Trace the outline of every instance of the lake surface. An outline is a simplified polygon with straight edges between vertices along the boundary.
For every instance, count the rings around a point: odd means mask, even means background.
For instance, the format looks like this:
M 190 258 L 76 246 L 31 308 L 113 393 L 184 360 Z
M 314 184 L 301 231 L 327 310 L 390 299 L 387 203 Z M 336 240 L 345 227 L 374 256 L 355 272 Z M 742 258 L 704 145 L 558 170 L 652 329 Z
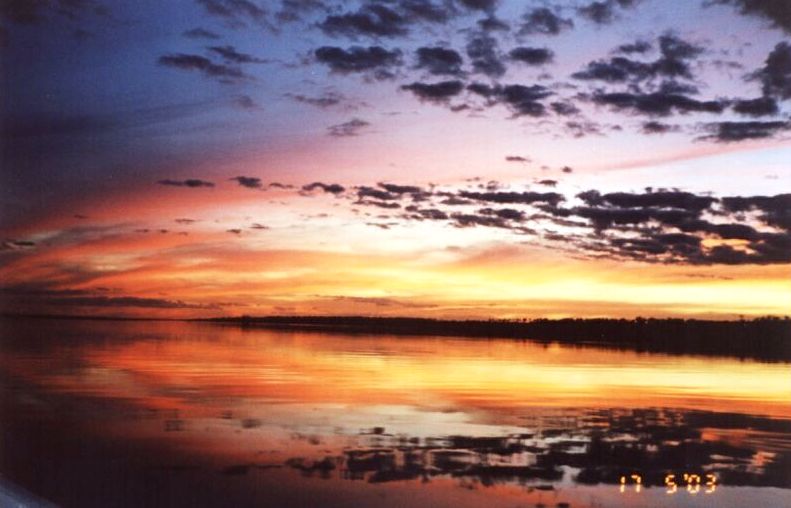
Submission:
M 251 329 L 206 323 L 51 320 L 10 320 L 0 322 L 0 473 L 11 482 L 61 506 L 343 506 L 704 507 L 791 507 L 791 365 L 721 358 L 689 357 L 570 347 L 526 341 L 348 335 Z

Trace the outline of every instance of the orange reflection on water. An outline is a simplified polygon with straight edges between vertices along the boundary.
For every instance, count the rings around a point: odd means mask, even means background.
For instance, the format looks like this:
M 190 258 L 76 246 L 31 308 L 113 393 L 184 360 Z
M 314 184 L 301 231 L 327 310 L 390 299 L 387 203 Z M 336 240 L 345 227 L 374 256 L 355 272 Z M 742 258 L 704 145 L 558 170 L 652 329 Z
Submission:
M 790 417 L 791 385 L 788 381 L 788 365 L 735 360 L 672 356 L 542 345 L 528 342 L 389 337 L 366 337 L 276 332 L 207 325 L 190 325 L 189 332 L 170 340 L 141 340 L 88 348 L 79 353 L 86 366 L 77 372 L 35 371 L 46 365 L 28 365 L 29 375 L 58 390 L 136 399 L 153 406 L 171 405 L 199 411 L 206 400 L 259 400 L 268 403 L 339 404 L 360 406 L 381 405 L 404 405 L 429 408 L 507 412 L 517 407 L 670 407 Z M 17 370 L 25 364 L 16 362 Z

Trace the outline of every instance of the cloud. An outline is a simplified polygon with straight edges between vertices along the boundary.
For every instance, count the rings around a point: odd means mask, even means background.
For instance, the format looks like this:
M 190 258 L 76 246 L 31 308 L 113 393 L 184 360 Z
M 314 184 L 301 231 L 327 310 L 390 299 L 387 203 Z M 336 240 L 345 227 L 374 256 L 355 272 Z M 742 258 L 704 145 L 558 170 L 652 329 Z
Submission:
M 50 307 L 56 308 L 71 307 L 103 307 L 116 308 L 129 307 L 153 309 L 216 309 L 220 307 L 215 304 L 201 304 L 191 303 L 180 300 L 123 295 L 111 296 L 106 295 L 108 288 L 80 289 L 60 289 L 47 284 L 17 284 L 0 287 L 0 297 L 11 299 L 17 302 L 24 302 L 25 306 L 33 308 Z
M 164 179 L 156 182 L 161 185 L 169 186 L 184 187 L 194 188 L 207 187 L 215 187 L 215 183 L 199 179 L 188 179 L 182 180 Z
M 573 20 L 560 17 L 556 12 L 546 7 L 541 7 L 530 10 L 523 15 L 519 33 L 522 35 L 542 34 L 547 35 L 557 35 L 565 30 L 573 28 Z
M 506 85 L 499 90 L 498 94 L 502 102 L 509 107 L 514 114 L 518 116 L 526 115 L 529 116 L 543 116 L 545 113 L 545 107 L 539 101 L 553 94 L 550 90 L 541 85 L 533 85 L 529 86 L 521 85 Z
M 298 94 L 287 93 L 286 96 L 298 102 L 324 109 L 333 107 L 342 104 L 346 99 L 343 95 L 336 92 L 326 92 L 318 96 L 309 96 Z
M 769 97 L 760 97 L 753 99 L 743 99 L 735 101 L 733 105 L 733 110 L 738 113 L 743 115 L 755 117 L 775 115 L 780 111 L 775 100 Z
M 635 86 L 641 82 L 656 77 L 693 79 L 689 61 L 697 57 L 705 50 L 701 47 L 690 43 L 672 34 L 665 34 L 658 39 L 661 55 L 657 60 L 650 62 L 637 61 L 623 56 L 618 56 L 605 60 L 597 60 L 588 63 L 585 69 L 572 74 L 573 78 L 581 80 L 596 80 L 611 83 L 627 82 Z M 680 86 L 672 81 L 666 81 L 661 84 L 667 92 L 672 91 L 667 87 Z M 629 46 L 619 46 L 619 50 Z
M 505 160 L 509 162 L 513 162 L 526 163 L 530 162 L 530 159 L 522 156 L 511 155 L 505 157 Z
M 463 60 L 460 54 L 454 50 L 442 47 L 419 47 L 416 52 L 418 59 L 416 67 L 425 70 L 434 75 L 448 75 L 459 76 L 463 74 L 461 68 Z
M 497 182 L 479 182 L 473 187 L 451 190 L 425 189 L 419 186 L 390 183 L 355 187 L 353 206 L 369 206 L 383 209 L 376 218 L 391 220 L 387 223 L 371 222 L 367 224 L 389 230 L 405 221 L 442 221 L 455 228 L 495 228 L 519 235 L 535 235 L 537 241 L 586 257 L 636 260 L 641 262 L 698 265 L 787 263 L 791 261 L 791 193 L 772 196 L 722 197 L 673 189 L 647 189 L 643 192 L 603 192 L 588 190 L 569 198 L 558 192 L 539 192 L 528 190 L 500 190 Z M 326 188 L 327 184 L 316 183 L 303 187 L 303 192 Z M 557 180 L 540 180 L 536 184 L 553 187 Z M 337 186 L 336 194 L 343 193 L 343 186 Z
M 775 26 L 791 34 L 791 8 L 786 0 L 710 0 L 712 4 L 728 4 L 738 8 L 741 14 L 746 15 L 760 17 L 767 19 Z
M 364 4 L 358 11 L 337 15 L 327 16 L 325 20 L 319 24 L 319 28 L 328 35 L 342 35 L 354 38 L 361 36 L 386 37 L 402 36 L 408 34 L 408 19 L 404 16 L 386 5 L 378 4 Z
M 546 48 L 522 47 L 513 48 L 509 53 L 509 57 L 513 60 L 530 65 L 542 65 L 553 62 L 554 54 L 550 49 Z
M 109 12 L 105 6 L 98 2 L 91 0 L 5 0 L 0 3 L 0 18 L 22 25 L 35 25 L 49 19 L 51 15 L 58 15 L 71 20 L 75 20 L 87 14 L 102 16 L 107 16 Z
M 26 240 L 6 239 L 0 243 L 0 252 L 5 251 L 17 251 L 30 249 L 36 246 L 35 242 Z
M 250 97 L 246 95 L 238 95 L 233 98 L 233 104 L 239 108 L 246 110 L 258 110 L 263 108 Z
M 375 79 L 389 79 L 394 77 L 393 69 L 401 64 L 401 51 L 397 49 L 389 51 L 382 47 L 378 46 L 363 47 L 353 46 L 347 50 L 337 47 L 323 46 L 315 50 L 314 54 L 317 61 L 328 66 L 332 72 L 341 74 L 358 73 L 371 73 Z
M 198 27 L 191 29 L 186 31 L 182 33 L 183 37 L 194 39 L 204 39 L 215 40 L 220 38 L 220 35 L 216 34 L 216 33 L 206 29 Z
M 313 183 L 302 186 L 302 191 L 307 192 L 311 192 L 316 190 L 320 190 L 326 193 L 335 194 L 340 194 L 345 191 L 345 187 L 341 185 L 336 183 L 330 184 L 319 182 L 313 182 Z
M 492 12 L 497 6 L 500 0 L 457 0 L 461 5 L 469 9 L 474 10 L 479 10 L 487 12 Z
M 595 1 L 583 6 L 577 8 L 578 14 L 597 24 L 608 24 L 613 22 L 617 17 L 617 8 L 629 8 L 634 6 L 640 0 L 605 0 L 603 1 Z
M 743 122 L 726 121 L 707 124 L 706 129 L 712 132 L 710 135 L 701 137 L 701 139 L 709 139 L 721 142 L 735 142 L 752 139 L 762 139 L 772 137 L 778 133 L 791 128 L 791 122 L 787 121 L 749 121 Z
M 436 102 L 445 102 L 457 95 L 463 90 L 464 86 L 462 82 L 458 80 L 444 81 L 436 83 L 427 83 L 415 82 L 408 85 L 403 85 L 401 89 L 410 91 L 423 101 Z
M 319 0 L 281 0 L 281 8 L 275 15 L 279 22 L 286 23 L 300 21 L 304 14 L 308 14 L 317 11 L 326 11 L 328 7 L 325 3 Z
M 227 45 L 225 46 L 212 46 L 207 49 L 212 52 L 220 56 L 228 62 L 240 64 L 251 63 L 266 63 L 267 61 L 248 54 L 238 52 L 233 46 Z
M 221 81 L 236 81 L 247 77 L 242 70 L 237 67 L 215 63 L 203 56 L 191 54 L 172 54 L 161 56 L 158 60 L 158 64 L 184 70 L 196 71 L 200 72 L 209 77 L 221 78 Z
M 248 0 L 196 0 L 197 3 L 203 6 L 207 13 L 225 20 L 230 23 L 232 27 L 239 27 L 246 26 L 246 21 L 252 21 L 259 25 L 266 26 L 267 22 L 266 18 L 268 13 L 264 8 L 257 4 Z
M 328 127 L 328 135 L 335 137 L 351 137 L 359 135 L 361 131 L 370 125 L 370 123 L 364 120 L 358 118 L 354 118 L 346 122 Z
M 486 34 L 480 34 L 471 38 L 466 47 L 467 54 L 471 60 L 472 65 L 475 72 L 481 73 L 493 78 L 501 77 L 505 73 L 506 69 L 500 58 L 498 47 L 496 39 Z
M 684 209 L 698 212 L 708 208 L 718 200 L 708 196 L 699 196 L 689 192 L 675 191 L 659 191 L 647 193 L 639 193 L 615 192 L 602 195 L 595 191 L 586 191 L 577 196 L 589 205 L 599 205 L 606 204 L 621 208 L 650 207 Z
M 664 123 L 656 121 L 649 121 L 642 124 L 642 132 L 646 134 L 663 134 L 680 130 L 679 129 L 678 126 Z
M 263 189 L 263 184 L 260 178 L 256 177 L 241 176 L 230 178 L 230 180 L 235 181 L 241 186 L 248 188 L 255 189 Z
M 787 231 L 791 231 L 791 194 L 781 194 L 773 196 L 727 197 L 722 199 L 723 206 L 725 210 L 736 213 L 740 212 L 755 211 L 761 212 L 759 218 L 767 224 L 773 226 L 783 229 Z
M 654 48 L 650 42 L 642 40 L 637 40 L 636 42 L 623 44 L 615 48 L 615 52 L 627 54 L 636 54 L 634 53 L 642 54 L 646 53 L 652 50 Z
M 673 111 L 681 113 L 697 112 L 722 113 L 725 108 L 725 102 L 717 100 L 700 101 L 681 94 L 657 92 L 653 93 L 639 93 L 623 92 L 605 93 L 601 92 L 593 95 L 592 99 L 595 103 L 608 106 L 616 110 L 630 110 L 636 113 L 652 116 L 667 116 Z
M 751 75 L 749 79 L 757 79 L 761 81 L 763 86 L 763 92 L 765 96 L 776 97 L 783 100 L 791 98 L 791 43 L 784 41 L 776 45 L 766 58 L 764 66 Z
M 523 204 L 546 203 L 552 205 L 556 205 L 565 199 L 562 195 L 554 192 L 532 192 L 528 191 L 522 192 L 503 191 L 493 192 L 484 192 L 460 191 L 458 195 L 463 198 L 483 202 L 488 202 L 506 204 Z
M 478 20 L 477 24 L 480 29 L 484 31 L 490 32 L 497 31 L 510 31 L 510 25 L 506 22 L 492 15 L 485 18 Z

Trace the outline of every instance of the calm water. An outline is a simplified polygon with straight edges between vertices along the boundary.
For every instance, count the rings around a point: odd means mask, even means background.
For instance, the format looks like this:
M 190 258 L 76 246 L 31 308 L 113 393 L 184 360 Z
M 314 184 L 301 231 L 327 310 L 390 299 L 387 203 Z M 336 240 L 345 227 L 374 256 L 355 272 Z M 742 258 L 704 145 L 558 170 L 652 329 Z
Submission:
M 243 329 L 212 324 L 22 320 L 2 322 L 0 349 L 1 474 L 30 491 L 63 506 L 514 506 L 535 507 L 791 506 L 791 365 L 725 359 L 644 354 L 500 340 L 352 336 Z

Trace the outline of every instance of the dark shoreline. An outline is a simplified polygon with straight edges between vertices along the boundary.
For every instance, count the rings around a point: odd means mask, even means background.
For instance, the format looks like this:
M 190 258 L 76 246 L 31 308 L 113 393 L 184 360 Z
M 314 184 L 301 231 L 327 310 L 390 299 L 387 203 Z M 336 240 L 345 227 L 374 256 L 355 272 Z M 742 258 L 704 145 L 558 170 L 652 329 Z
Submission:
M 3 314 L 1 318 L 92 320 L 99 321 L 170 321 L 203 322 L 244 327 L 366 335 L 430 336 L 527 340 L 557 343 L 570 346 L 599 347 L 622 350 L 717 357 L 733 357 L 775 362 L 791 362 L 791 317 L 770 317 L 733 321 L 661 318 L 612 319 L 608 318 L 587 319 L 483 320 L 444 320 L 425 318 L 349 316 L 283 316 L 199 318 L 189 319 L 60 315 L 19 315 Z
M 761 318 L 739 321 L 719 321 L 680 319 L 539 319 L 527 321 L 493 320 L 438 320 L 422 318 L 395 318 L 352 316 L 280 316 L 244 317 L 215 318 L 195 320 L 236 326 L 352 334 L 421 336 L 444 336 L 530 340 L 570 345 L 602 347 L 626 350 L 680 354 L 747 358 L 768 361 L 791 361 L 791 318 Z

